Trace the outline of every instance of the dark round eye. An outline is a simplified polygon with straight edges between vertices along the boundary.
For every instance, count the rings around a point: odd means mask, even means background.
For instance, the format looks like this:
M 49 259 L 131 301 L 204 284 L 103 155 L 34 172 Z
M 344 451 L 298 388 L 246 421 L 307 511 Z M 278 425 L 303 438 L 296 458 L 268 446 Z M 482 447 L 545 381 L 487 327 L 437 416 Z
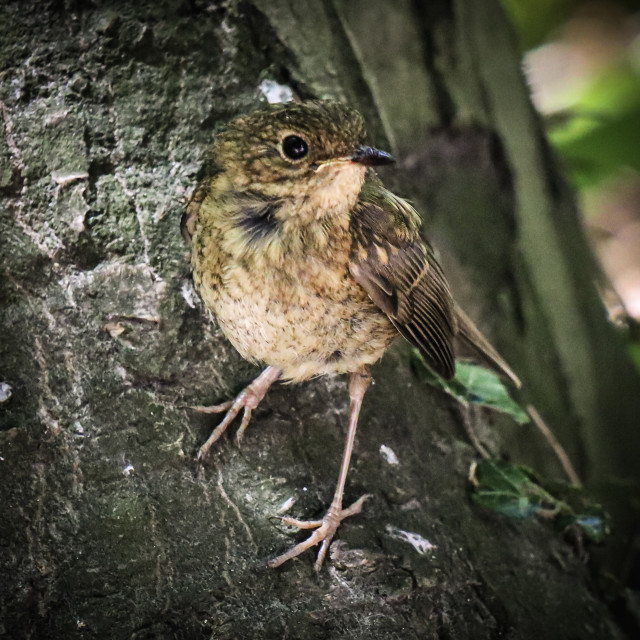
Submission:
M 296 135 L 287 135 L 282 141 L 282 150 L 285 156 L 291 160 L 299 160 L 305 157 L 308 153 L 308 145 L 302 138 Z

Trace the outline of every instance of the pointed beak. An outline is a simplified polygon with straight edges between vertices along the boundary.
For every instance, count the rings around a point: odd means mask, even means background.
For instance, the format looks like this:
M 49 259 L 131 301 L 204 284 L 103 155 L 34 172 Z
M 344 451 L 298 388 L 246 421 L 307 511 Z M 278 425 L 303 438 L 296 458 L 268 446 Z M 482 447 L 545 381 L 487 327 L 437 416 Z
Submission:
M 378 166 L 391 164 L 395 162 L 394 158 L 386 152 L 378 149 L 363 145 L 356 148 L 350 157 L 350 161 L 354 163 L 358 163 L 368 167 L 371 166 Z

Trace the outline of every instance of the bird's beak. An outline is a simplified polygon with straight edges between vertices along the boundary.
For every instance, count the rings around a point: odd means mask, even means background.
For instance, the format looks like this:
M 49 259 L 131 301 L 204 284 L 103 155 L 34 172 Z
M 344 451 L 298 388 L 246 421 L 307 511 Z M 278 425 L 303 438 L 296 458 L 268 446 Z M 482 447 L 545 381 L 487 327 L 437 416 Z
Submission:
M 367 146 L 362 145 L 362 146 L 357 147 L 349 158 L 350 162 L 361 164 L 368 167 L 371 166 L 378 166 L 391 164 L 395 162 L 394 158 L 387 152 Z

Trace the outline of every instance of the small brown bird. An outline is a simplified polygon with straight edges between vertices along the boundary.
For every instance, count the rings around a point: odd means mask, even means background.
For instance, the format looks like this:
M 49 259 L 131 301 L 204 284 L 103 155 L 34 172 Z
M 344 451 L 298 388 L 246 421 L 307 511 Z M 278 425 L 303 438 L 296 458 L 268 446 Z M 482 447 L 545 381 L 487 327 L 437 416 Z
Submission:
M 418 348 L 432 368 L 445 379 L 454 376 L 454 337 L 461 337 L 495 367 L 519 385 L 517 377 L 453 300 L 448 285 L 429 244 L 420 236 L 420 217 L 409 203 L 385 189 L 371 167 L 394 162 L 387 152 L 367 146 L 363 119 L 357 111 L 334 101 L 277 104 L 233 120 L 214 142 L 212 158 L 181 219 L 183 232 L 191 240 L 194 282 L 207 307 L 215 314 L 224 334 L 245 359 L 268 365 L 234 400 L 205 410 L 227 414 L 198 452 L 201 461 L 242 408 L 244 412 L 238 434 L 241 438 L 252 413 L 275 380 L 302 381 L 318 375 L 347 373 L 350 402 L 348 433 L 333 501 L 322 521 L 301 521 L 285 517 L 284 522 L 303 528 L 316 528 L 309 538 L 268 563 L 274 568 L 322 541 L 315 568 L 319 571 L 337 527 L 344 518 L 360 512 L 366 495 L 344 510 L 342 500 L 362 399 L 371 380 L 367 366 L 379 360 L 398 332 Z

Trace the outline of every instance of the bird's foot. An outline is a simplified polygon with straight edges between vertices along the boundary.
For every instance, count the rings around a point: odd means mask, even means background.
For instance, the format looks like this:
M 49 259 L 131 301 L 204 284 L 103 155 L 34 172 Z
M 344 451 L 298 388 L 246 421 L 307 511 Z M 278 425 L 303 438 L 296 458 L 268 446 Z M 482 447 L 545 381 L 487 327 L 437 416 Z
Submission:
M 346 509 L 342 509 L 341 503 L 332 504 L 322 520 L 305 521 L 287 517 L 280 518 L 283 523 L 303 529 L 316 529 L 308 538 L 285 553 L 269 561 L 267 566 L 274 568 L 299 555 L 308 549 L 322 542 L 315 564 L 316 573 L 320 571 L 331 542 L 342 520 L 350 516 L 358 514 L 362 511 L 363 503 L 373 494 L 365 494 Z
M 197 458 L 200 463 L 206 457 L 211 447 L 222 435 L 229 425 L 242 409 L 244 409 L 243 416 L 235 438 L 240 442 L 249 423 L 252 411 L 256 408 L 264 397 L 269 387 L 279 377 L 279 371 L 271 367 L 267 367 L 263 372 L 238 394 L 234 400 L 211 406 L 197 406 L 192 409 L 201 413 L 226 413 L 222 421 L 213 431 L 205 443 L 200 447 Z
M 198 406 L 192 407 L 196 412 L 209 414 L 227 412 L 223 420 L 217 426 L 210 435 L 206 442 L 200 447 L 197 457 L 198 461 L 202 461 L 207 456 L 210 449 L 213 445 L 222 435 L 228 426 L 242 409 L 244 409 L 242 420 L 236 436 L 238 441 L 240 441 L 250 421 L 252 410 L 258 406 L 259 402 L 255 400 L 254 394 L 248 392 L 249 388 L 248 386 L 233 400 L 218 405 L 208 406 Z

